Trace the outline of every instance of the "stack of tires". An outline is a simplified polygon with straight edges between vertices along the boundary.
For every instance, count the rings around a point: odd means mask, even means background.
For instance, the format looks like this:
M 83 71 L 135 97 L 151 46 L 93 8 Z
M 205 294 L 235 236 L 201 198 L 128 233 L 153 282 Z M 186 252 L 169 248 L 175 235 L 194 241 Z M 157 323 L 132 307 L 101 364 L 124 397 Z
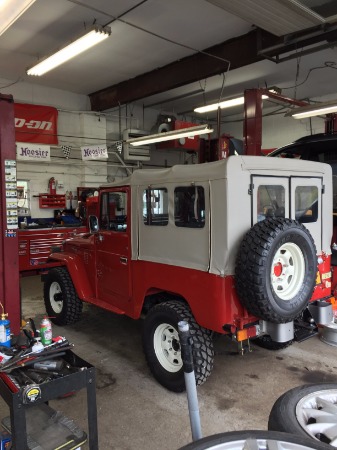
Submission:
M 324 384 L 306 385 L 289 390 L 276 400 L 269 415 L 268 431 L 239 431 L 217 434 L 194 442 L 180 449 L 181 450 L 246 450 L 250 449 L 259 450 L 330 450 L 337 447 L 337 384 L 325 383 Z

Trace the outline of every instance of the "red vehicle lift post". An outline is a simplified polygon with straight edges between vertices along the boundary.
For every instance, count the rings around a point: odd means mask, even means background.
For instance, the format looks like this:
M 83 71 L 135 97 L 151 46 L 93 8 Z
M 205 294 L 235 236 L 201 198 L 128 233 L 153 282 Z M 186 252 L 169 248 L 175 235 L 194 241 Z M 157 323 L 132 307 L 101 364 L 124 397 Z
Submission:
M 19 282 L 18 235 L 17 229 L 8 230 L 7 219 L 6 192 L 6 182 L 5 169 L 6 163 L 11 162 L 16 166 L 15 126 L 14 109 L 14 104 L 13 97 L 9 95 L 0 94 L 0 181 L 1 185 L 0 206 L 0 271 L 1 275 L 0 288 L 0 299 L 11 323 L 11 331 L 15 334 L 19 333 L 21 322 L 20 293 Z M 14 181 L 16 185 L 16 176 Z
M 308 106 L 307 102 L 302 101 L 286 97 L 270 91 L 266 89 L 250 89 L 244 91 L 244 134 L 245 154 L 259 156 L 261 155 L 262 137 L 262 95 L 265 95 L 280 102 L 291 104 L 299 107 L 304 106 Z

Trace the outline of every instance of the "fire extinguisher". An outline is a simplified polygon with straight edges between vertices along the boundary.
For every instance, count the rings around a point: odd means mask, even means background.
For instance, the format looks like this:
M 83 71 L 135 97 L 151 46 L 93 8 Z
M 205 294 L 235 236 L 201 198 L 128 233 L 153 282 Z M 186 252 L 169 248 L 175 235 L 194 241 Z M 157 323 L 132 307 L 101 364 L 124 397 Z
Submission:
M 49 185 L 49 194 L 53 195 L 56 194 L 56 181 L 54 177 L 53 177 L 51 178 L 50 178 L 48 183 Z

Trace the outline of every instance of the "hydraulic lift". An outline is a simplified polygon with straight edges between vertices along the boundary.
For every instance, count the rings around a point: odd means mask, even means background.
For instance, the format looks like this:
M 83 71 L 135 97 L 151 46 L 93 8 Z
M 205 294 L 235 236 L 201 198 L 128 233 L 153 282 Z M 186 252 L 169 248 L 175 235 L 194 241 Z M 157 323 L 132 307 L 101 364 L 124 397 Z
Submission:
M 13 97 L 9 95 L 0 94 L 0 181 L 1 185 L 0 206 L 0 270 L 1 275 L 0 288 L 0 299 L 11 323 L 11 331 L 15 334 L 19 333 L 21 322 L 20 293 L 19 282 L 18 229 L 17 213 L 16 174 L 16 154 L 15 135 L 14 104 Z

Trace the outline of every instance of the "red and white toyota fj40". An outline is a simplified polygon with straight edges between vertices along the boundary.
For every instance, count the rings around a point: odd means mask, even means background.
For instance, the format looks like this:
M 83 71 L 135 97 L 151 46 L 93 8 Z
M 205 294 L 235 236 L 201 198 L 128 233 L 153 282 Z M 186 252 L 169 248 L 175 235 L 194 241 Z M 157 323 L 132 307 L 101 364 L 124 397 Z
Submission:
M 227 334 L 240 343 L 253 338 L 261 346 L 272 349 L 284 348 L 304 333 L 312 333 L 312 317 L 307 311 L 312 306 L 326 305 L 331 295 L 330 249 L 332 233 L 332 173 L 329 165 L 314 162 L 250 156 L 233 156 L 225 160 L 207 164 L 175 166 L 167 169 L 137 170 L 126 180 L 101 187 L 99 194 L 99 215 L 90 217 L 90 233 L 67 240 L 62 251 L 52 253 L 48 261 L 60 264 L 44 275 L 44 296 L 47 313 L 56 324 L 65 325 L 79 320 L 83 301 L 97 305 L 110 311 L 137 319 L 144 314 L 143 345 L 147 361 L 154 376 L 165 387 L 173 391 L 181 391 L 185 388 L 177 324 L 181 320 L 188 320 L 192 339 L 197 384 L 204 382 L 211 373 L 214 355 L 212 339 L 214 333 Z

